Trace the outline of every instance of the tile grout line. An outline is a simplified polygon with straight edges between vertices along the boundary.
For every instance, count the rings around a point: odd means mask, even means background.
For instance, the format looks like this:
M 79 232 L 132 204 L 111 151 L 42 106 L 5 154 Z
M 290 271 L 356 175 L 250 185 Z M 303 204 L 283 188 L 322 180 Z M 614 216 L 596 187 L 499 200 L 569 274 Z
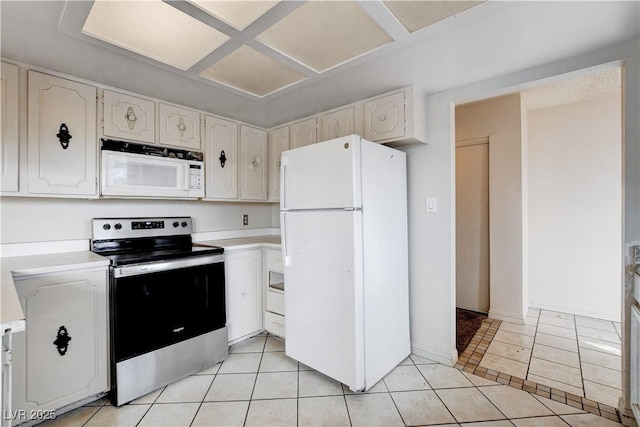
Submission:
M 578 352 L 577 351 L 578 357 L 578 366 L 580 373 L 580 377 L 582 386 L 582 390 L 585 397 L 586 398 L 587 393 L 586 391 L 584 375 L 582 367 L 582 357 L 580 351 L 580 344 L 577 323 L 577 322 L 574 315 L 573 318 L 574 326 L 575 328 L 576 344 Z
M 488 343 L 485 348 L 477 349 L 485 338 L 490 338 L 490 343 L 502 322 L 499 320 L 486 318 L 467 348 L 463 352 L 454 367 L 462 371 L 470 373 L 486 379 L 526 391 L 530 393 L 556 401 L 620 423 L 617 409 L 608 405 L 601 403 L 551 387 L 486 368 L 479 366 L 480 361 L 476 363 L 470 356 L 481 352 L 480 360 L 485 353 Z
M 529 374 L 529 371 L 533 357 L 534 350 L 536 343 L 538 332 L 538 327 L 540 323 L 540 321 L 541 311 L 539 311 L 537 315 L 536 320 L 534 336 L 531 352 L 527 366 L 527 371 L 523 380 L 528 378 Z

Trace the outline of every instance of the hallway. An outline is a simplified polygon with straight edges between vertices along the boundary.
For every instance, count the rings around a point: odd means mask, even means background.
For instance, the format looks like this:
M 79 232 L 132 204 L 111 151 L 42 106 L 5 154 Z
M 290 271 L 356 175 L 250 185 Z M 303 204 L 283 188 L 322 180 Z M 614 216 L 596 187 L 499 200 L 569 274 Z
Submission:
M 545 310 L 530 309 L 525 325 L 490 319 L 485 321 L 457 362 L 456 368 L 511 386 L 612 419 L 617 420 L 616 409 L 621 387 L 621 327 L 619 323 Z

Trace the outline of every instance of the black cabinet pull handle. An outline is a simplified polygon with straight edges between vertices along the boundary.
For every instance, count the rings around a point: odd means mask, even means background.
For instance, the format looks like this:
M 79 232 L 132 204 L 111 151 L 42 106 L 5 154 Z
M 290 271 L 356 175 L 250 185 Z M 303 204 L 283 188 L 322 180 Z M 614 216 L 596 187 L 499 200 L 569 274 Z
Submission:
M 223 169 L 225 166 L 226 161 L 227 159 L 224 150 L 222 150 L 219 158 L 220 164 Z
M 68 333 L 66 326 L 60 326 L 57 333 L 56 339 L 53 343 L 57 348 L 58 353 L 62 356 L 66 355 L 71 338 Z
M 69 129 L 65 123 L 61 123 L 59 130 L 59 133 L 56 135 L 63 149 L 67 149 L 69 146 L 70 139 L 72 139 L 72 135 L 69 133 Z

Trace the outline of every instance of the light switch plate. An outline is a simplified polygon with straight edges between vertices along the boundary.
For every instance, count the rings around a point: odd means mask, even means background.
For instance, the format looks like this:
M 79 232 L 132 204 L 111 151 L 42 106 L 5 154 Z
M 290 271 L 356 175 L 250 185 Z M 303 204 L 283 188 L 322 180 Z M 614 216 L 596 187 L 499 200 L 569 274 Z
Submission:
M 425 207 L 425 211 L 428 213 L 433 213 L 437 212 L 437 198 L 435 197 L 428 197 L 426 198 Z

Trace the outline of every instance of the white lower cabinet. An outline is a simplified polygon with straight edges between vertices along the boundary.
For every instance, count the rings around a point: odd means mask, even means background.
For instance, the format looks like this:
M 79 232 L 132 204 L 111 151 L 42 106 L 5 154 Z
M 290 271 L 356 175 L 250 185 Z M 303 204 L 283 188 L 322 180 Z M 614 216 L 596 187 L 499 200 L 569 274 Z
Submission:
M 225 251 L 226 312 L 229 337 L 229 342 L 232 343 L 244 337 L 257 333 L 262 330 L 262 260 L 261 249 L 251 249 L 247 250 L 231 250 Z
M 13 414 L 21 414 L 13 419 L 14 425 L 35 417 L 41 420 L 53 411 L 103 392 L 109 390 L 108 370 L 107 287 L 107 268 L 99 268 L 20 277 L 15 278 L 16 287 L 26 319 L 26 331 L 16 333 L 13 338 L 12 373 L 12 400 Z

